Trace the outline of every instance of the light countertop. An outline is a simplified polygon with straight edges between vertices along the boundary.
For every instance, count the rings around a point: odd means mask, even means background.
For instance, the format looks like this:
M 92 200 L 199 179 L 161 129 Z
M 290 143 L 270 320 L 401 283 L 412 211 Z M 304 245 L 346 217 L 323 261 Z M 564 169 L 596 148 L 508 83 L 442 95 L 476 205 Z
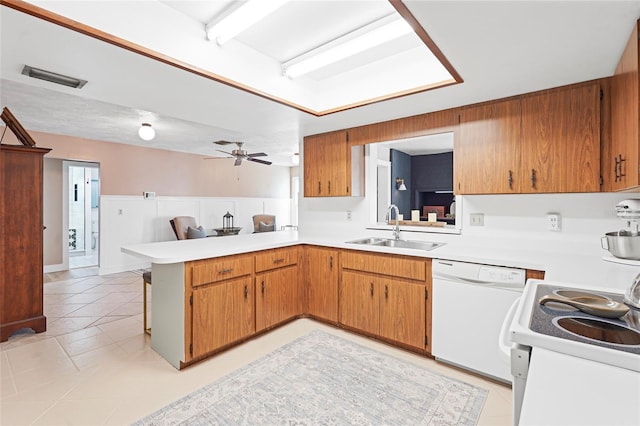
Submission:
M 538 244 L 534 242 L 517 240 L 506 240 L 502 243 L 493 239 L 468 238 L 461 235 L 428 235 L 430 241 L 445 242 L 445 245 L 430 251 L 362 245 L 349 243 L 347 241 L 373 235 L 361 233 L 354 235 L 334 235 L 330 233 L 300 236 L 297 231 L 279 231 L 266 233 L 246 234 L 222 237 L 140 244 L 121 247 L 122 252 L 144 259 L 152 263 L 167 264 L 224 256 L 301 244 L 311 244 L 337 248 L 422 257 L 462 261 L 492 265 L 514 267 L 546 271 L 545 279 L 579 284 L 585 287 L 605 287 L 617 292 L 623 292 L 640 270 L 640 266 L 608 262 L 603 260 L 604 251 L 584 251 L 546 243 Z M 386 233 L 382 237 L 390 237 Z

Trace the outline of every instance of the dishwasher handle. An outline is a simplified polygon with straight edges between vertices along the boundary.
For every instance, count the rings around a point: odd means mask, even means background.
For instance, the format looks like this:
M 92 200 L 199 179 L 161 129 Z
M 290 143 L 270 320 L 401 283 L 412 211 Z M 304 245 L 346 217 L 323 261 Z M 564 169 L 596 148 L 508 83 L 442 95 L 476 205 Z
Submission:
M 515 299 L 508 311 L 502 323 L 500 332 L 498 338 L 498 345 L 502 353 L 510 360 L 510 356 L 512 343 L 509 333 L 509 329 L 514 317 L 521 298 L 519 297 Z

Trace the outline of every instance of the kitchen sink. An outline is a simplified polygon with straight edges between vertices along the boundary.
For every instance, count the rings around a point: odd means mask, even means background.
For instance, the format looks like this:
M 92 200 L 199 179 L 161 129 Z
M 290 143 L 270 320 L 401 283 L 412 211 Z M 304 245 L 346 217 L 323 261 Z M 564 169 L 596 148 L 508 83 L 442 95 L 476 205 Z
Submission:
M 398 248 L 405 248 L 429 251 L 441 246 L 446 243 L 439 243 L 408 240 L 400 240 L 380 238 L 364 238 L 356 240 L 346 242 L 348 243 L 376 246 L 380 246 Z

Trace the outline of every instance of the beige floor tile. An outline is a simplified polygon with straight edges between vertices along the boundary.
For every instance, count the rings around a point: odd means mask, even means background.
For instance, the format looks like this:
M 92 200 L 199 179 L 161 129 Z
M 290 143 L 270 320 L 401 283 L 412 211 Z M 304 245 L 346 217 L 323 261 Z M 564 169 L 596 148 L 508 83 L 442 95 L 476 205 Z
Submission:
M 58 304 L 66 302 L 69 298 L 74 296 L 71 294 L 47 294 L 45 291 L 44 303 L 45 305 L 50 304 Z
M 104 367 L 114 363 L 119 364 L 124 364 L 126 361 L 126 357 L 127 353 L 115 343 L 104 346 L 73 356 L 72 360 L 77 369 L 82 370 L 87 370 L 96 367 Z M 100 383 L 95 385 L 100 386 Z
M 83 353 L 95 350 L 112 344 L 115 342 L 105 333 L 98 334 L 81 339 L 62 343 L 62 346 L 69 356 L 74 357 Z
M 65 301 L 65 303 L 80 303 L 84 304 L 91 303 L 98 301 L 105 296 L 99 293 L 82 293 L 76 294 L 68 297 Z
M 126 319 L 129 317 L 127 316 L 122 316 L 120 315 L 116 316 L 108 315 L 100 318 L 100 319 L 96 321 L 91 325 L 96 326 L 106 324 L 112 322 L 121 320 Z
M 132 303 L 126 303 L 118 307 L 109 313 L 112 315 L 124 315 L 128 316 L 132 315 L 141 314 L 143 311 L 143 307 L 141 303 L 134 302 Z
M 64 304 L 45 304 L 43 309 L 44 311 L 44 315 L 48 317 L 48 318 L 52 317 L 57 318 L 63 317 L 87 305 L 83 303 L 66 303 Z
M 67 315 L 68 318 L 75 317 L 100 317 L 105 316 L 109 314 L 120 306 L 119 304 L 115 303 L 92 303 L 86 305 L 83 307 L 72 312 Z
M 60 343 L 60 344 L 64 346 L 64 344 L 75 341 L 87 338 L 93 336 L 103 334 L 102 330 L 94 326 L 91 326 L 77 331 L 58 336 L 56 338 Z
M 2 401 L 0 413 L 0 424 L 5 425 L 27 425 L 31 424 L 49 408 L 51 404 L 46 402 L 8 402 Z
M 127 354 L 131 355 L 145 351 L 150 350 L 151 337 L 145 333 L 141 336 L 137 335 L 122 340 L 118 342 L 118 346 L 122 348 Z
M 61 380 L 65 380 L 70 376 L 76 374 L 77 369 L 70 359 L 66 361 L 59 360 L 55 362 L 49 362 L 40 365 L 36 368 L 23 372 L 14 374 L 13 379 L 18 393 L 27 392 L 44 385 Z
M 137 296 L 130 292 L 114 292 L 102 296 L 94 302 L 104 304 L 104 303 L 115 304 L 123 304 L 129 302 Z M 86 295 L 92 295 L 91 293 Z
M 59 319 L 51 325 L 47 327 L 47 335 L 52 336 L 57 336 L 77 331 L 83 329 L 92 324 L 96 321 L 100 319 L 100 316 L 91 317 L 87 316 L 85 317 L 64 317 Z
M 76 400 L 64 400 L 59 402 L 47 411 L 32 424 L 35 425 L 57 425 L 61 424 L 68 425 L 101 425 L 123 404 L 124 400 L 118 398 L 93 400 L 88 399 Z
M 15 383 L 11 374 L 8 372 L 5 374 L 0 375 L 0 400 L 1 400 L 9 396 L 17 394 L 17 389 Z
M 11 371 L 14 376 L 26 371 L 50 367 L 54 367 L 69 360 L 69 358 L 57 340 L 53 338 L 49 338 L 44 340 L 13 348 L 6 351 L 6 354 Z

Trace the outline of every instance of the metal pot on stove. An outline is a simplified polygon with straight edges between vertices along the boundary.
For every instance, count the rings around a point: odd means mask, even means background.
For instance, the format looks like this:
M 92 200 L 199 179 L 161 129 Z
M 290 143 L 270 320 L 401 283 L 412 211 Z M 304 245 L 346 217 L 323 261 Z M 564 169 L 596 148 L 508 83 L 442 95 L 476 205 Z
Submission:
M 640 199 L 628 199 L 620 202 L 615 207 L 617 216 L 626 221 L 627 229 L 607 233 L 601 239 L 602 248 L 608 250 L 614 257 L 633 260 L 640 260 L 640 234 L 639 230 L 640 218 Z

